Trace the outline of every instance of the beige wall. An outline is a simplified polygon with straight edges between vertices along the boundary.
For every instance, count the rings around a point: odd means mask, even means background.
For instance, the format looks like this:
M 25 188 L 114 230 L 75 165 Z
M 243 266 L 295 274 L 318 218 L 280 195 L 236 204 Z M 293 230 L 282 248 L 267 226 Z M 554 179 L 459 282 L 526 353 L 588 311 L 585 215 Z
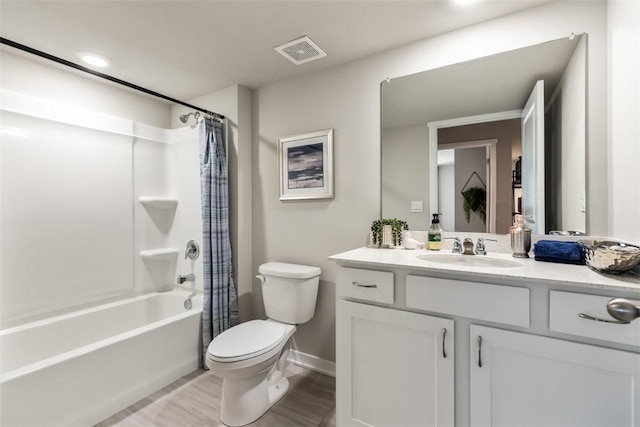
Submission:
M 388 77 L 392 78 L 567 36 L 571 33 L 589 32 L 589 101 L 590 175 L 599 176 L 606 175 L 606 3 L 587 1 L 554 3 L 426 40 L 323 72 L 266 86 L 255 91 L 253 103 L 253 230 L 253 272 L 262 262 L 278 260 L 320 266 L 323 270 L 316 316 L 309 324 L 301 326 L 296 334 L 296 342 L 299 350 L 330 360 L 334 360 L 334 294 L 335 266 L 326 257 L 365 244 L 370 225 L 380 214 L 380 82 Z M 278 197 L 277 141 L 280 137 L 327 128 L 334 128 L 335 199 L 331 200 L 290 202 L 279 202 Z M 591 198 L 589 204 L 591 211 L 590 230 L 596 233 L 607 233 L 607 208 Z M 263 315 L 258 284 L 253 280 L 255 314 L 258 318 Z M 606 195 L 607 183 L 591 181 L 590 191 Z
M 438 134 L 438 142 L 439 148 L 446 148 L 446 144 L 478 140 L 483 140 L 497 138 L 498 142 L 496 147 L 497 155 L 497 171 L 496 228 L 497 233 L 502 234 L 508 233 L 508 229 L 512 224 L 512 189 L 511 185 L 512 155 L 512 145 L 521 139 L 521 131 L 520 118 L 507 120 L 439 129 Z M 456 231 L 458 226 L 456 221 Z
M 429 227 L 431 219 L 429 205 L 428 167 L 429 162 L 428 126 L 424 125 L 384 129 L 385 152 L 381 167 L 381 173 L 384 178 L 384 184 L 381 189 L 382 204 L 384 208 L 381 214 L 383 218 L 399 218 L 407 221 L 410 229 L 415 230 L 425 230 Z M 423 201 L 423 213 L 411 213 L 411 201 Z
M 546 216 L 545 223 L 547 230 L 567 230 L 586 231 L 586 216 L 583 209 L 585 205 L 586 173 L 585 167 L 586 97 L 585 89 L 586 79 L 586 40 L 583 38 L 572 56 L 547 108 L 546 122 L 560 123 L 560 126 L 552 125 L 552 131 L 547 136 L 545 166 L 547 170 L 546 183 Z

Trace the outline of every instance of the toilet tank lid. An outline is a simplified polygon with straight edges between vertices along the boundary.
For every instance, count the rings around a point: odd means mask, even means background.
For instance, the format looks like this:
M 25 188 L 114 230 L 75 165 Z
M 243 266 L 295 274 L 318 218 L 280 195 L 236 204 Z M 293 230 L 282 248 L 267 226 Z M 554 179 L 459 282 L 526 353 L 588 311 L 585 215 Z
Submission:
M 279 262 L 269 262 L 259 266 L 259 273 L 262 274 L 281 277 L 303 279 L 315 277 L 321 275 L 321 269 L 317 267 Z

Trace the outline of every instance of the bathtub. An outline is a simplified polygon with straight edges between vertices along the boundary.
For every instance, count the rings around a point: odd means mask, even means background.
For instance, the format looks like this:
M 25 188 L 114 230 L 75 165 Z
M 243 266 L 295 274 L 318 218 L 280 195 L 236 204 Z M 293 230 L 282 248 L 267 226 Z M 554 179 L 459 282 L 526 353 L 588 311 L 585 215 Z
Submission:
M 202 296 L 193 297 L 193 309 L 185 310 L 184 303 L 190 293 L 180 288 L 169 292 L 148 294 L 125 300 L 61 315 L 0 331 L 0 425 L 8 427 L 21 426 L 91 426 L 198 368 L 200 357 L 200 327 L 202 307 Z

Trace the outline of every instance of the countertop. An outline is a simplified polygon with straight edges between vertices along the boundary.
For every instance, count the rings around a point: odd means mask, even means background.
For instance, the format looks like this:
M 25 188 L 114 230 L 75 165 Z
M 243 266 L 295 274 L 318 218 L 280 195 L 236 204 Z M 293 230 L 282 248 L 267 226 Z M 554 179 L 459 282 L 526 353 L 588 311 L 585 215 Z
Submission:
M 505 280 L 514 279 L 521 283 L 543 283 L 620 291 L 629 291 L 638 293 L 640 299 L 640 276 L 632 272 L 621 275 L 602 274 L 592 270 L 583 265 L 571 265 L 536 261 L 532 258 L 513 258 L 511 254 L 499 253 L 489 253 L 487 257 L 519 262 L 522 266 L 508 267 L 479 267 L 443 264 L 419 259 L 418 256 L 428 254 L 451 254 L 451 250 L 429 251 L 422 249 L 409 250 L 402 248 L 386 249 L 367 247 L 362 247 L 328 257 L 340 264 L 347 263 L 351 266 L 371 267 L 378 266 L 401 268 L 405 268 L 420 272 L 429 273 L 454 274 L 462 278 L 470 278 L 491 281 L 491 279 Z M 459 255 L 454 256 L 469 257 L 482 257 L 482 255 Z

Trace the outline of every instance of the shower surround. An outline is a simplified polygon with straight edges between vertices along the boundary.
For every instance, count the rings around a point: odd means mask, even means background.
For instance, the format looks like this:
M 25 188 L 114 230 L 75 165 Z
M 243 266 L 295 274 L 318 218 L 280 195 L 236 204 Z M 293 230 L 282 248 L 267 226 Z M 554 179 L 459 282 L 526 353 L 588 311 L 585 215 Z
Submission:
M 11 91 L 0 89 L 0 319 L 0 336 L 4 341 L 0 363 L 1 425 L 38 425 L 4 408 L 29 408 L 28 412 L 40 412 L 36 405 L 57 406 L 19 393 L 18 382 L 62 397 L 72 389 L 101 390 L 101 381 L 118 377 L 101 374 L 111 371 L 115 348 L 119 348 L 118 360 L 127 362 L 124 371 L 137 373 L 128 380 L 122 377 L 121 388 L 102 391 L 103 399 L 124 407 L 143 396 L 127 396 L 137 383 L 158 388 L 197 368 L 200 305 L 185 313 L 184 295 L 172 302 L 175 307 L 167 310 L 168 297 L 182 290 L 172 291 L 177 275 L 194 273 L 200 287 L 201 262 L 182 259 L 186 241 L 201 238 L 197 131 L 194 125 L 178 129 L 163 129 Z M 75 411 L 47 421 L 67 425 L 99 421 L 110 414 L 79 402 Z M 181 357 L 164 359 L 166 366 L 156 365 L 156 356 L 179 336 Z M 91 309 L 101 313 L 100 321 L 92 322 L 74 313 L 87 314 Z M 49 373 L 63 370 L 69 383 L 52 380 Z M 148 340 L 157 341 L 156 352 L 145 351 Z M 113 308 L 112 304 L 132 307 L 128 314 Z M 55 334 L 45 333 L 55 323 Z M 145 324 L 139 323 L 136 316 L 143 316 Z M 152 359 L 155 369 L 147 369 Z M 14 342 L 11 336 L 24 338 Z

